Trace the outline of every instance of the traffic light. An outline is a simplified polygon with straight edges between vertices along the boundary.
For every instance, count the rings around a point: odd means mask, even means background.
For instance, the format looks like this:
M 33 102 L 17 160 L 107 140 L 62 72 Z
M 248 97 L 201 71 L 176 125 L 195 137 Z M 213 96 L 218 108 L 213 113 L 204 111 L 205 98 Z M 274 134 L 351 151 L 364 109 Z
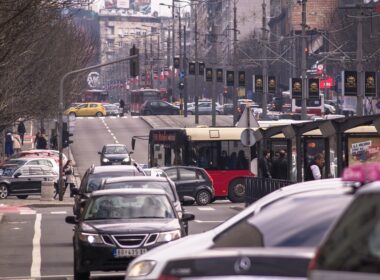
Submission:
M 73 137 L 73 134 L 69 132 L 66 121 L 65 123 L 64 121 L 62 131 L 62 147 L 65 148 L 69 146 L 69 145 L 73 143 L 72 139 L 71 141 L 70 138 L 72 135 Z
M 138 55 L 136 56 L 138 57 L 130 59 L 130 76 L 133 77 L 139 76 L 139 56 L 138 58 L 139 53 L 139 49 L 135 47 L 135 45 L 134 44 L 132 48 L 130 48 L 130 56 Z
M 174 67 L 175 69 L 179 69 L 180 67 L 180 58 L 178 57 L 174 57 L 174 62 L 173 60 Z

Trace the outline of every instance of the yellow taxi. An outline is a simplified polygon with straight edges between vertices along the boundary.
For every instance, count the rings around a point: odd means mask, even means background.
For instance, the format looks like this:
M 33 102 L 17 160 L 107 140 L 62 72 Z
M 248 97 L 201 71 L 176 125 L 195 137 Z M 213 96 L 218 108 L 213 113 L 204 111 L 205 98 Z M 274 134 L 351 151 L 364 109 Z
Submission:
M 65 115 L 76 116 L 95 116 L 97 117 L 106 116 L 106 111 L 102 104 L 103 103 L 90 102 L 88 103 L 82 103 L 74 107 L 71 107 L 65 111 Z

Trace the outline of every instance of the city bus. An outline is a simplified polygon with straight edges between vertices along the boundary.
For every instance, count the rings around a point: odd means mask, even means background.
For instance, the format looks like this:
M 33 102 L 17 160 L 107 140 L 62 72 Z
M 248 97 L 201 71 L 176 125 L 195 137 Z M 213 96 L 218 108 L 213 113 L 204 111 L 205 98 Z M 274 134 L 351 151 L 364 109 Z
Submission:
M 324 106 L 324 95 L 320 93 L 320 98 L 318 99 L 307 99 L 306 104 L 306 108 L 307 114 L 313 114 L 319 116 L 323 116 L 325 111 Z M 299 113 L 301 113 L 302 109 L 302 104 L 300 99 L 292 99 L 292 112 Z
M 232 202 L 243 202 L 245 191 L 243 176 L 256 175 L 250 170 L 252 160 L 257 158 L 255 146 L 249 147 L 244 147 L 239 139 L 244 128 L 231 127 L 225 128 L 198 128 L 181 128 L 151 129 L 149 137 L 149 166 L 156 167 L 177 165 L 192 166 L 197 166 L 206 169 L 213 181 L 215 192 L 215 196 L 219 198 L 224 198 L 228 197 Z
M 130 90 L 130 95 L 128 99 L 130 106 L 131 115 L 139 115 L 142 104 L 147 101 L 151 101 L 162 100 L 163 98 L 164 93 L 161 91 L 157 89 L 139 89 L 135 90 Z

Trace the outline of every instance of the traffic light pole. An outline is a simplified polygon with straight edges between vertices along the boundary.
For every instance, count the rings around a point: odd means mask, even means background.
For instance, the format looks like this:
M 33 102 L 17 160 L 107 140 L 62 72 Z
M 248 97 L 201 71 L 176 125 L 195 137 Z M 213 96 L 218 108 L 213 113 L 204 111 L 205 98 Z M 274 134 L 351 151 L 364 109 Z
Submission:
M 237 31 L 238 33 L 237 26 L 237 9 L 236 5 L 237 0 L 234 0 L 233 5 L 233 14 L 234 18 L 233 19 L 233 29 L 234 33 L 233 48 L 233 55 L 234 63 L 233 61 L 234 75 L 233 98 L 233 110 L 234 108 L 233 115 L 233 125 L 234 127 L 238 120 L 237 101 L 237 93 L 238 95 L 237 88 L 238 83 L 237 72 L 237 58 L 238 60 L 237 53 Z
M 59 179 L 58 183 L 59 199 L 61 202 L 63 199 L 64 184 L 63 179 L 63 143 L 62 139 L 63 133 L 63 113 L 64 107 L 63 103 L 64 91 L 64 83 L 67 78 L 72 75 L 84 72 L 98 68 L 118 63 L 134 59 L 139 59 L 139 55 L 137 54 L 122 59 L 92 66 L 71 71 L 63 75 L 60 81 L 59 93 L 58 116 L 58 131 L 57 135 L 59 155 Z
M 307 89 L 308 89 L 307 82 L 307 78 L 306 73 L 307 73 L 306 52 L 306 1 L 308 0 L 303 0 L 301 4 L 302 6 L 302 96 L 301 103 L 302 101 L 301 116 L 302 120 L 306 120 L 307 118 L 307 100 L 308 96 Z

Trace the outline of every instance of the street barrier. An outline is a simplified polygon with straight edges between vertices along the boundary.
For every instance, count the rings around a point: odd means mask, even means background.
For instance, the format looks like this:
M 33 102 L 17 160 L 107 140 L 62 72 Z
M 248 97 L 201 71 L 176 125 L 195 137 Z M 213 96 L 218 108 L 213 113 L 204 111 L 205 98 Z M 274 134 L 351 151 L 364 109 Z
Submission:
M 55 193 L 54 182 L 52 181 L 42 181 L 41 184 L 41 196 L 40 200 L 43 201 L 50 201 L 54 200 L 54 191 Z
M 266 178 L 253 177 L 249 176 L 250 177 L 245 177 L 245 187 L 246 185 L 245 194 L 245 205 L 247 206 L 268 194 L 281 188 L 294 183 L 294 182 L 286 180 Z

